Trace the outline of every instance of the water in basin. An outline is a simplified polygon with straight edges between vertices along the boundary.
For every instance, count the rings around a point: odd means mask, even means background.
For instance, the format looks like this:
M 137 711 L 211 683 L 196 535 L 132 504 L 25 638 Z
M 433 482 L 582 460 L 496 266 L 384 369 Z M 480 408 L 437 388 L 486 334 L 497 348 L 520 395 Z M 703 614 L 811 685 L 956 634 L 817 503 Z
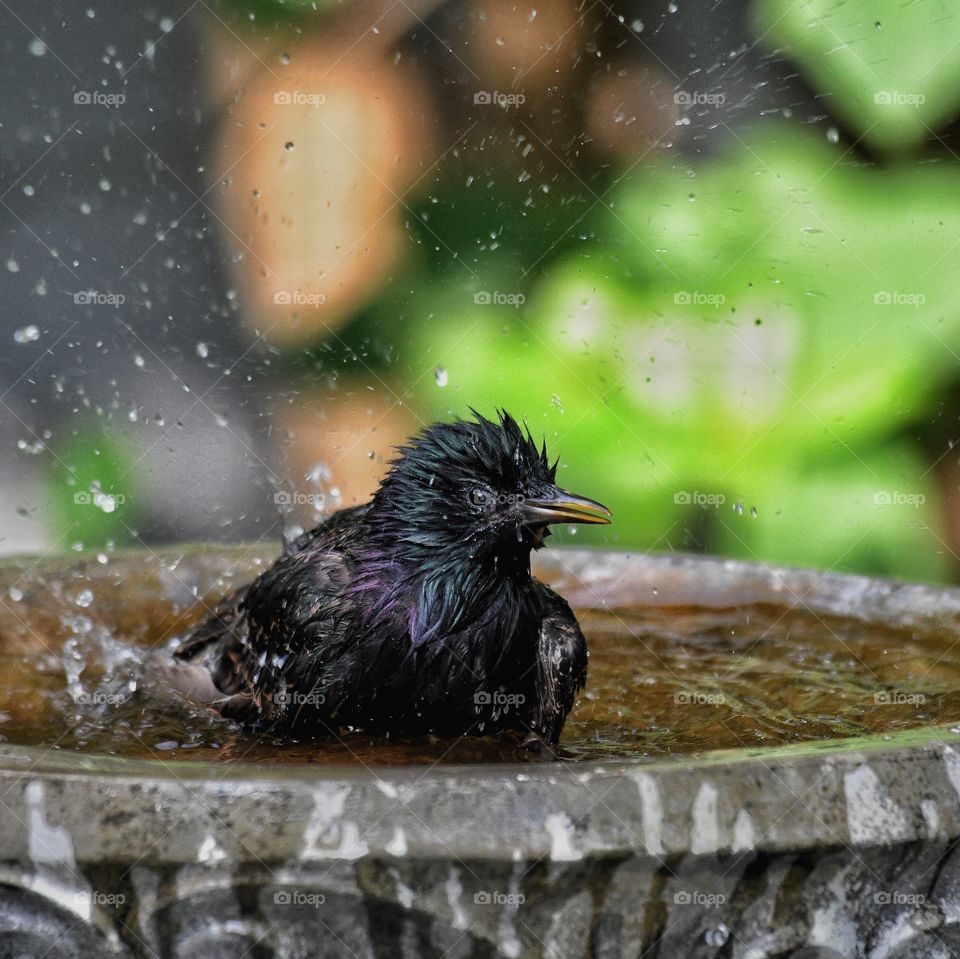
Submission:
M 906 631 L 850 618 L 820 616 L 802 608 L 763 604 L 725 607 L 635 605 L 578 611 L 591 652 L 588 686 L 567 722 L 560 749 L 561 760 L 658 759 L 717 749 L 769 746 L 889 733 L 927 725 L 960 721 L 960 647 L 950 630 Z M 191 623 L 203 616 L 204 604 L 143 595 L 132 608 L 121 587 L 123 577 L 92 579 L 66 577 L 25 587 L 7 585 L 0 606 L 0 739 L 6 743 L 143 758 L 237 762 L 366 764 L 517 761 L 517 746 L 489 739 L 388 741 L 355 732 L 312 742 L 261 740 L 200 708 L 186 704 L 168 690 L 157 665 Z

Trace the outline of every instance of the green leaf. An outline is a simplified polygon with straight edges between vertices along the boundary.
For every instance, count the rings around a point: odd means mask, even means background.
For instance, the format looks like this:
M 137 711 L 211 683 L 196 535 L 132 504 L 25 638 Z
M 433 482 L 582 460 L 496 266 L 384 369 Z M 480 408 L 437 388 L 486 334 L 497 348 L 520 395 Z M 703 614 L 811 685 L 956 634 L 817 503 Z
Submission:
M 108 436 L 92 423 L 58 448 L 54 470 L 50 477 L 50 515 L 53 533 L 70 543 L 79 542 L 87 549 L 102 547 L 109 542 L 126 543 L 132 540 L 131 528 L 135 528 L 139 512 L 135 473 L 132 468 L 137 460 L 133 452 L 123 441 Z
M 758 0 L 755 9 L 758 33 L 763 43 L 787 53 L 832 111 L 877 149 L 893 151 L 914 147 L 931 137 L 937 128 L 960 111 L 960 5 L 953 0 L 873 0 L 869 3 L 833 0 Z

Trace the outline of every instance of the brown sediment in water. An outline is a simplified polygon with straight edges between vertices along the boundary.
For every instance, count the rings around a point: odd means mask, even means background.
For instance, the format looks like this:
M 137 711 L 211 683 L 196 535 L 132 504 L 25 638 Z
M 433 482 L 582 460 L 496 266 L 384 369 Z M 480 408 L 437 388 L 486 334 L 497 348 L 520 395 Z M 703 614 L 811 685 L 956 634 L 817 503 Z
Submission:
M 588 686 L 564 728 L 561 759 L 655 759 L 725 748 L 758 747 L 890 733 L 928 725 L 960 721 L 960 650 L 953 630 L 909 631 L 843 617 L 817 615 L 803 608 L 763 604 L 723 608 L 644 605 L 578 612 L 591 652 Z M 79 577 L 59 581 L 0 605 L 0 736 L 5 743 L 141 758 L 266 763 L 392 764 L 517 761 L 516 744 L 488 739 L 389 741 L 359 733 L 310 742 L 282 742 L 251 737 L 203 709 L 185 704 L 167 689 L 157 666 L 176 638 L 205 613 L 203 603 L 179 604 L 148 595 L 116 603 L 121 578 L 94 583 Z

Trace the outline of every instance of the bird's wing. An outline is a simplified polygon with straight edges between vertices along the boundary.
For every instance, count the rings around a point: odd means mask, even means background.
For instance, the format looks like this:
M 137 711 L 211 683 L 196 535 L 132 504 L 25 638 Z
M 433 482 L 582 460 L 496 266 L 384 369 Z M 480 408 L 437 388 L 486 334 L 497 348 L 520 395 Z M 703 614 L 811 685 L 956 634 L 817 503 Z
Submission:
M 254 584 L 245 584 L 218 602 L 208 617 L 197 625 L 185 638 L 174 653 L 176 659 L 195 660 L 208 651 L 211 644 L 219 645 L 231 639 L 240 639 L 245 632 L 245 600 L 248 592 Z M 336 549 L 344 539 L 348 529 L 359 520 L 368 509 L 368 503 L 338 511 L 285 546 L 280 562 L 312 548 L 320 550 Z
M 303 668 L 304 662 L 318 663 L 325 657 L 309 656 L 330 637 L 346 606 L 342 596 L 351 579 L 345 547 L 368 505 L 338 512 L 288 546 L 282 557 L 259 577 L 219 602 L 209 617 L 195 627 L 175 652 L 175 659 L 207 668 L 217 690 L 232 700 L 247 699 L 259 714 L 269 719 L 278 712 L 277 693 L 285 690 L 288 676 Z
M 332 549 L 323 551 L 310 548 L 283 558 L 261 576 L 250 588 L 245 599 L 246 631 L 242 654 L 235 656 L 233 666 L 243 678 L 243 686 L 251 692 L 262 717 L 270 719 L 278 718 L 296 708 L 322 703 L 327 692 L 323 686 L 326 668 L 342 651 L 341 647 L 349 640 L 348 624 L 355 605 L 346 594 L 353 577 L 352 563 L 346 551 Z M 301 701 L 291 700 L 294 691 Z
M 557 742 L 568 714 L 579 691 L 585 685 L 588 659 L 586 643 L 576 618 L 566 601 L 539 581 L 534 581 L 542 612 L 537 661 L 538 685 L 537 733 L 550 743 Z

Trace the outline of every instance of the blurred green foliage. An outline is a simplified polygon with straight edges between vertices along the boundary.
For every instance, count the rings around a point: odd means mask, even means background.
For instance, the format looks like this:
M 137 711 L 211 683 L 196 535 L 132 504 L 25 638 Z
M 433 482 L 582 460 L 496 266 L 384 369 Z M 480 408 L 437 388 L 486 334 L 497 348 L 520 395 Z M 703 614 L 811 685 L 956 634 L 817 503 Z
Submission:
M 943 121 L 955 117 L 960 103 L 960 6 L 952 0 L 921 0 L 905 4 L 899 0 L 871 0 L 870 4 L 819 0 L 758 0 L 755 6 L 756 33 L 765 45 L 790 56 L 835 114 L 873 146 L 885 150 L 899 150 L 923 144 Z
M 137 478 L 133 451 L 122 441 L 106 434 L 94 423 L 88 423 L 69 440 L 56 449 L 55 466 L 49 479 L 52 526 L 64 539 L 64 543 L 82 543 L 85 549 L 101 548 L 108 543 L 128 543 L 132 541 L 138 512 L 138 497 L 134 488 Z
M 960 331 L 960 279 L 950 267 L 950 253 L 960 236 L 960 211 L 943 201 L 960 190 L 960 172 L 948 165 L 878 169 L 848 160 L 839 149 L 791 127 L 766 128 L 712 161 L 655 170 L 617 187 L 612 205 L 595 224 L 599 246 L 558 259 L 529 289 L 466 289 L 455 278 L 419 298 L 409 330 L 408 353 L 447 370 L 449 387 L 420 378 L 420 401 L 434 415 L 502 405 L 528 418 L 535 433 L 543 430 L 569 466 L 562 481 L 571 488 L 607 501 L 616 514 L 616 534 L 624 545 L 651 547 L 703 545 L 742 557 L 937 579 L 947 575 L 946 550 L 938 540 L 937 496 L 924 456 L 904 432 L 907 425 L 928 418 L 958 365 L 952 344 Z
M 560 173 L 535 188 L 508 162 L 449 157 L 429 197 L 412 198 L 407 230 L 419 252 L 392 284 L 326 343 L 280 362 L 292 378 L 365 374 L 401 380 L 428 418 L 508 407 L 562 455 L 561 483 L 612 506 L 616 522 L 610 529 L 578 531 L 578 541 L 646 548 L 703 548 L 750 559 L 940 580 L 952 571 L 931 466 L 916 437 L 936 414 L 960 364 L 960 278 L 953 266 L 960 235 L 960 170 L 952 162 L 918 163 L 903 156 L 926 142 L 960 108 L 960 7 L 945 0 L 878 0 L 869 7 L 830 0 L 757 0 L 753 6 L 756 39 L 790 58 L 842 126 L 889 163 L 876 167 L 811 132 L 784 124 L 765 124 L 710 159 L 646 166 L 606 193 L 617 171 L 599 172 L 583 192 Z M 60 529 L 89 546 L 130 538 L 137 497 L 129 498 L 129 452 L 96 430 L 62 451 L 52 497 Z M 334 5 L 329 0 L 223 0 L 250 21 L 303 21 Z

